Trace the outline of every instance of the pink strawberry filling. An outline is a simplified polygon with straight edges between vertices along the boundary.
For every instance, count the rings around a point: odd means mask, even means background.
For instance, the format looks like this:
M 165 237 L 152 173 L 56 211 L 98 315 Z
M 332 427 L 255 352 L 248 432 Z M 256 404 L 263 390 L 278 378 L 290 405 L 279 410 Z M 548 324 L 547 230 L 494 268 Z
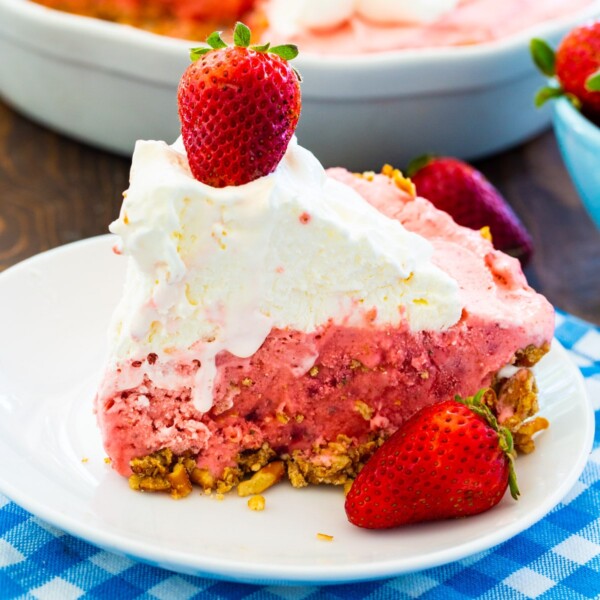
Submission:
M 466 315 L 457 325 L 442 333 L 412 332 L 405 329 L 346 328 L 330 324 L 314 334 L 274 329 L 256 354 L 247 360 L 222 352 L 217 361 L 219 376 L 213 408 L 207 413 L 200 413 L 191 401 L 190 387 L 197 364 L 168 361 L 153 367 L 181 373 L 181 386 L 170 389 L 157 387 L 148 376 L 147 360 L 130 361 L 108 375 L 96 403 L 107 451 L 119 473 L 130 475 L 129 460 L 169 446 L 176 455 L 188 451 L 198 454 L 197 463 L 219 477 L 226 466 L 233 466 L 240 451 L 260 448 L 265 442 L 280 455 L 300 450 L 310 456 L 314 444 L 324 445 L 341 434 L 351 438 L 357 446 L 365 443 L 374 431 L 389 435 L 408 417 L 423 406 L 452 397 L 456 394 L 467 395 L 490 383 L 493 374 L 512 359 L 515 350 L 532 342 L 525 328 L 513 328 Z M 300 353 L 300 361 L 308 354 L 316 357 L 311 367 L 301 376 L 295 367 Z M 541 345 L 545 340 L 534 340 Z

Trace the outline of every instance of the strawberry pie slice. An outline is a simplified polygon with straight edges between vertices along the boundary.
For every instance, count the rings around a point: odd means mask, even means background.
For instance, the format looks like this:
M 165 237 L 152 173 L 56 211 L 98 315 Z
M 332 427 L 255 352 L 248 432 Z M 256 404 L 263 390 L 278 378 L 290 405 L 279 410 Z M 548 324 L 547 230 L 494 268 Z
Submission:
M 110 229 L 120 237 L 117 247 L 129 263 L 126 285 L 111 327 L 109 363 L 95 403 L 106 450 L 118 474 L 130 476 L 134 488 L 174 490 L 170 480 L 176 467 L 205 488 L 225 491 L 267 462 L 283 460 L 294 486 L 323 482 L 340 484 L 352 477 L 375 448 L 420 407 L 459 395 L 466 396 L 491 383 L 506 389 L 506 418 L 513 417 L 521 400 L 529 404 L 527 417 L 535 411 L 535 384 L 529 369 L 548 349 L 553 333 L 553 310 L 547 301 L 527 285 L 518 261 L 499 252 L 479 232 L 463 228 L 427 201 L 401 189 L 410 186 L 396 173 L 357 176 L 342 169 L 324 170 L 314 156 L 293 141 L 274 173 L 242 186 L 211 188 L 191 175 L 183 146 L 139 141 L 134 154 L 131 181 L 120 216 Z
M 259 80 L 268 82 L 271 59 L 283 81 L 290 75 L 280 69 L 286 58 L 265 58 L 265 49 L 248 49 L 248 36 L 238 30 L 238 48 L 231 53 L 218 38 L 201 56 L 219 53 L 223 60 L 205 60 L 220 70 L 197 69 L 178 96 L 185 113 L 182 140 L 171 146 L 159 141 L 138 141 L 133 157 L 130 183 L 119 217 L 110 228 L 119 238 L 114 249 L 129 262 L 125 286 L 111 325 L 108 363 L 94 404 L 105 447 L 115 471 L 128 478 L 133 489 L 167 491 L 177 498 L 189 493 L 194 482 L 206 490 L 226 491 L 259 470 L 277 479 L 285 472 L 294 487 L 320 483 L 343 484 L 354 478 L 367 458 L 409 417 L 424 406 L 493 386 L 498 396 L 498 419 L 509 424 L 522 448 L 531 450 L 531 435 L 544 423 L 528 420 L 537 410 L 536 387 L 530 368 L 547 352 L 553 333 L 553 310 L 547 301 L 528 286 L 518 261 L 500 252 L 479 232 L 462 227 L 426 200 L 415 196 L 413 185 L 390 167 L 381 174 L 354 175 L 342 169 L 325 170 L 313 155 L 298 144 L 286 124 L 298 120 L 287 109 L 296 102 L 288 99 L 276 122 L 286 138 L 281 158 L 268 162 L 280 148 L 281 136 L 267 152 L 260 140 L 267 129 L 263 114 L 278 115 L 275 87 L 267 85 L 269 98 L 262 103 L 260 87 L 253 84 L 246 100 L 235 67 L 243 65 L 242 79 L 253 71 L 254 54 L 260 54 Z M 224 155 L 236 157 L 227 144 L 246 148 L 241 157 L 259 171 L 250 181 L 236 182 L 237 165 L 219 159 Z M 235 178 L 221 188 L 196 178 L 192 172 L 212 172 L 222 168 Z M 229 133 L 220 137 L 219 118 Z M 206 89 L 212 94 L 210 102 L 201 100 Z M 213 85 L 224 89 L 223 103 Z M 254 160 L 251 147 L 263 149 Z M 250 63 L 239 54 L 250 53 Z

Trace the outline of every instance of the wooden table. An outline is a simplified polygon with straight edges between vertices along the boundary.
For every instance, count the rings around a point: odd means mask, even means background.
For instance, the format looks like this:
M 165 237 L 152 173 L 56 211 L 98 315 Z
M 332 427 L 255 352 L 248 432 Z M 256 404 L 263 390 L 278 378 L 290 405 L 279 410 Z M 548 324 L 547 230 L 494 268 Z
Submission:
M 107 226 L 118 214 L 122 192 L 128 184 L 129 159 L 104 152 L 61 136 L 20 116 L 0 101 L 0 270 L 35 254 L 59 245 L 107 232 Z M 522 219 L 534 238 L 536 253 L 526 273 L 532 285 L 546 296 L 557 307 L 600 325 L 600 234 L 583 209 L 562 162 L 552 133 L 548 132 L 522 146 L 476 164 L 502 192 Z

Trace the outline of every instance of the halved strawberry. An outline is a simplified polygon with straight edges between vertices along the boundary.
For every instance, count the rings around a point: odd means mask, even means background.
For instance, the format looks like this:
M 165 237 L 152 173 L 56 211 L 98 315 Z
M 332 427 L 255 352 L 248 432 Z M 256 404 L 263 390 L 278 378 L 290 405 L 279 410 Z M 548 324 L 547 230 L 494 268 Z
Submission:
M 360 527 L 374 529 L 389 528 L 413 523 L 474 515 L 490 509 L 500 501 L 509 487 L 513 498 L 517 499 L 519 495 L 513 463 L 512 436 L 506 428 L 499 426 L 483 399 L 485 395 L 494 391 L 487 389 L 470 398 L 449 400 L 423 408 L 411 418 L 375 452 L 358 475 L 348 493 L 345 504 L 346 513 L 350 522 Z

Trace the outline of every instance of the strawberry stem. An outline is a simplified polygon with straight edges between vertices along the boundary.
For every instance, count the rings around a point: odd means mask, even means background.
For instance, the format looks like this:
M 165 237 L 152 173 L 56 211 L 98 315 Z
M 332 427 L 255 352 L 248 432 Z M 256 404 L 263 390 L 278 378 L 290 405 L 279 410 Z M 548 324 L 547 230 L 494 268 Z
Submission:
M 512 435 L 508 428 L 500 425 L 486 402 L 486 396 L 494 396 L 491 400 L 495 400 L 495 392 L 490 388 L 481 388 L 473 397 L 462 398 L 456 394 L 455 400 L 465 405 L 475 413 L 485 419 L 490 426 L 498 435 L 500 448 L 504 453 L 508 461 L 508 473 L 509 471 L 508 483 L 511 495 L 515 500 L 519 498 L 520 493 L 517 482 L 516 473 L 514 466 L 514 459 L 515 453 Z
M 534 99 L 534 103 L 536 107 L 540 107 L 544 105 L 547 101 L 551 99 L 560 97 L 566 95 L 563 89 L 559 87 L 549 86 L 545 86 L 540 89 L 536 94 Z

